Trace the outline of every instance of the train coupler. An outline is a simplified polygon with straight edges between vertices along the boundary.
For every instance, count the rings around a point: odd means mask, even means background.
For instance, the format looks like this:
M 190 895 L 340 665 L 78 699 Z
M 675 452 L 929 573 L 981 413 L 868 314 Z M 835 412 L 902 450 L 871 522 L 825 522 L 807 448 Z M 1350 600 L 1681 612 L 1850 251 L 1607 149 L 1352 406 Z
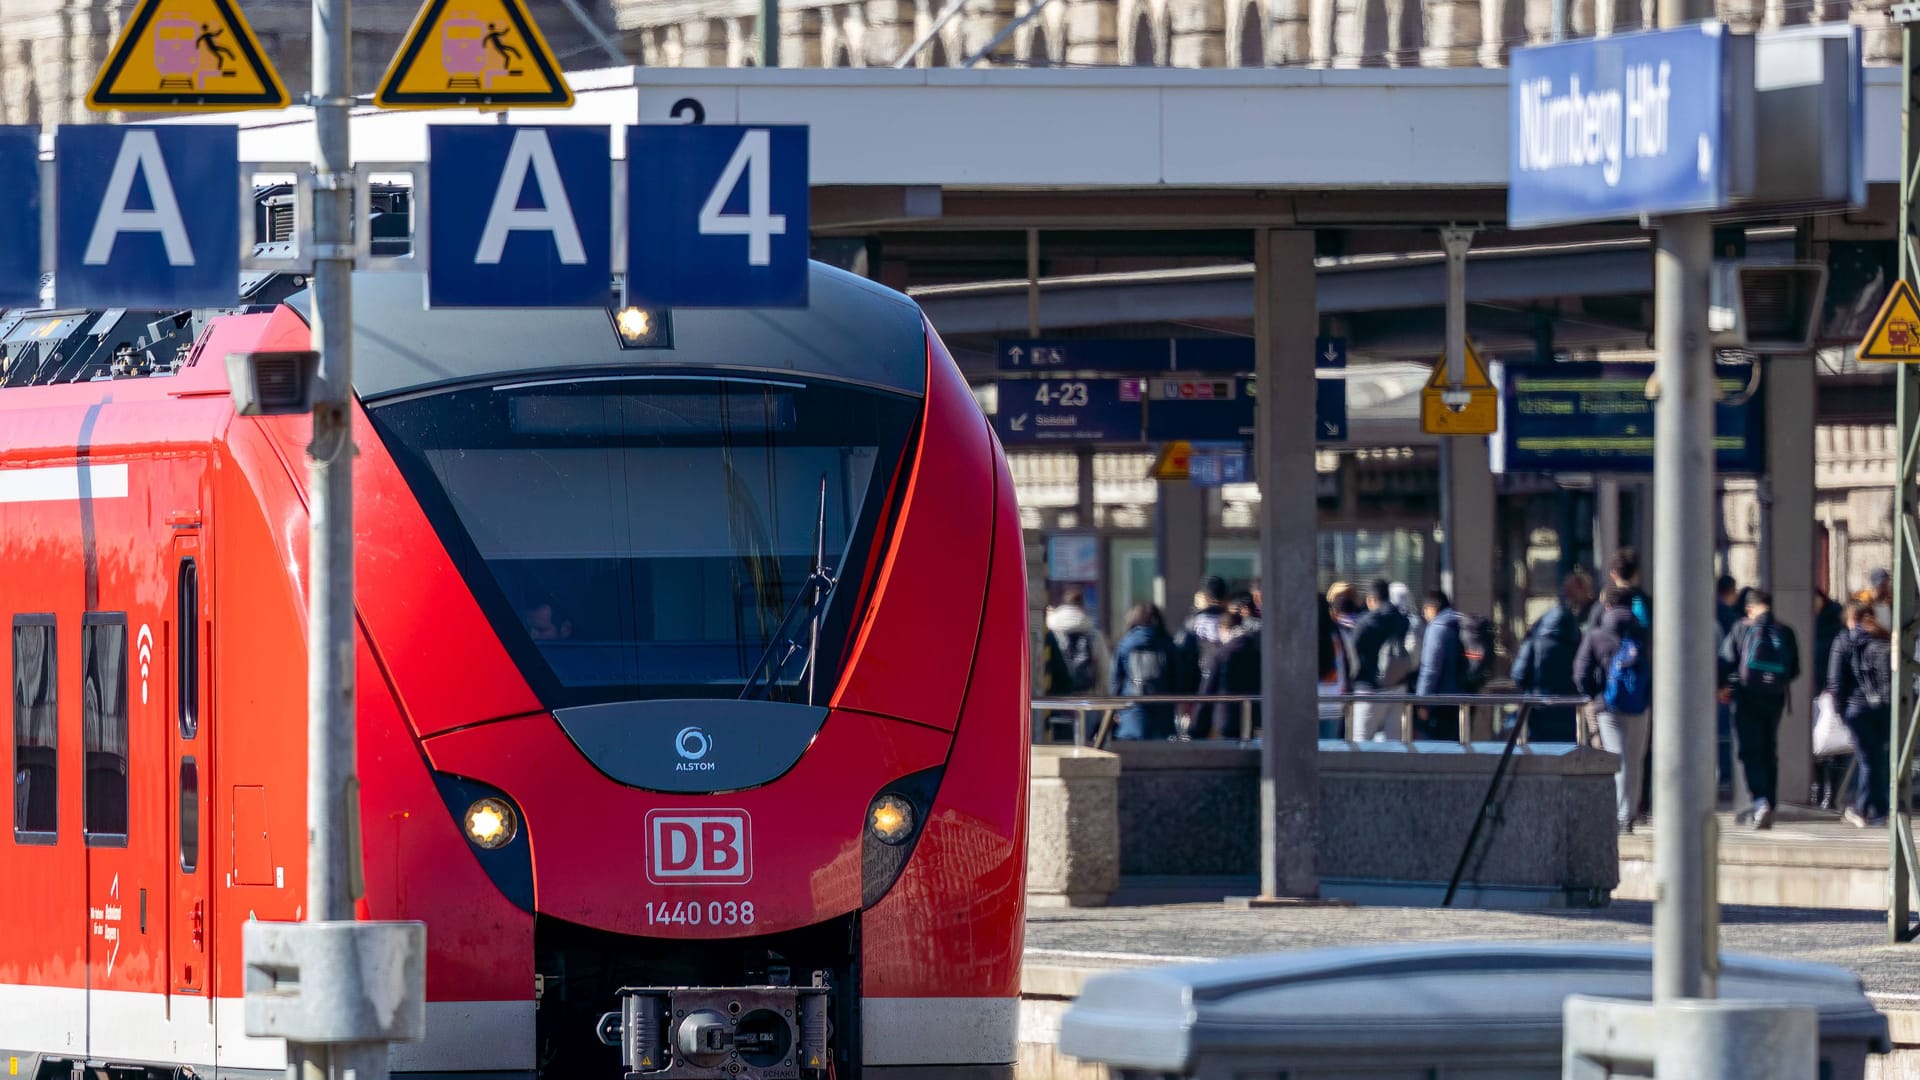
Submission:
M 621 988 L 621 1010 L 603 1015 L 595 1028 L 601 1042 L 621 1048 L 627 1080 L 799 1080 L 827 1075 L 831 1063 L 830 987 L 818 976 L 814 986 L 684 987 Z

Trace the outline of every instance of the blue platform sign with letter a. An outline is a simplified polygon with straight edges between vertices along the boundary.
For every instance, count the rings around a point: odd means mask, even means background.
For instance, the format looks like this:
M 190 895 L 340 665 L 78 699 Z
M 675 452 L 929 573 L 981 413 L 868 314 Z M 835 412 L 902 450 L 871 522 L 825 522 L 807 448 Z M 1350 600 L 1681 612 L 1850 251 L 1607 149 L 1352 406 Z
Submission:
M 38 169 L 39 131 L 37 127 L 0 127 L 0 191 L 8 194 L 0 203 L 0 307 L 37 307 L 41 269 L 40 183 Z
M 55 293 L 60 307 L 186 308 L 231 306 L 237 302 L 239 289 L 239 176 L 237 126 L 229 125 L 133 126 L 111 125 L 85 126 L 61 125 L 54 136 L 58 189 Z
M 689 125 L 636 125 L 627 129 L 628 197 L 627 298 L 639 306 L 692 307 L 805 307 L 808 299 L 808 128 L 796 125 Z
M 429 236 L 428 303 L 430 307 L 607 307 L 612 297 L 610 129 L 604 126 L 433 125 L 429 127 Z
M 1508 221 L 1516 228 L 1723 209 L 1750 181 L 1733 155 L 1744 141 L 1731 138 L 1731 118 L 1742 111 L 1727 87 L 1735 38 L 1719 23 L 1706 23 L 1671 30 L 1619 35 L 1513 50 L 1510 80 L 1510 161 Z

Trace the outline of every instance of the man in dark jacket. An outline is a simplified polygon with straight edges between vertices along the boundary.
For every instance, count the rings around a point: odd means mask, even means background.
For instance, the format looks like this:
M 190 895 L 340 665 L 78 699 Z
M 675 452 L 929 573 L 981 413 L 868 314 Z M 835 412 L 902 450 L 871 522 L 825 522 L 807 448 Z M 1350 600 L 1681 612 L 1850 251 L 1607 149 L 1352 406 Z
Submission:
M 1578 693 L 1573 674 L 1574 661 L 1582 640 L 1579 612 L 1590 602 L 1591 587 L 1584 574 L 1570 574 L 1562 583 L 1559 602 L 1535 623 L 1516 653 L 1510 676 L 1520 692 L 1548 695 L 1572 695 Z M 1574 742 L 1576 737 L 1576 715 L 1573 707 L 1534 708 L 1529 715 L 1528 740 L 1540 742 Z
M 1218 576 L 1207 576 L 1194 596 L 1194 610 L 1174 637 L 1173 666 L 1168 679 L 1168 692 L 1197 692 L 1208 668 L 1212 652 L 1222 641 L 1220 622 L 1227 612 L 1227 588 L 1225 580 Z
M 1420 695 L 1455 695 L 1467 692 L 1467 661 L 1463 639 L 1462 618 L 1452 606 L 1446 593 L 1437 587 L 1426 590 L 1422 605 L 1426 623 L 1415 690 Z M 1459 740 L 1459 708 L 1455 706 L 1435 706 L 1416 709 L 1416 730 L 1421 738 L 1452 741 Z
M 1716 581 L 1716 651 L 1744 615 L 1739 602 L 1741 592 L 1736 581 L 1731 575 L 1723 574 Z M 1730 789 L 1733 782 L 1733 736 L 1731 707 L 1726 704 L 1716 704 L 1716 771 L 1719 785 Z
M 1410 623 L 1407 617 L 1391 601 L 1391 585 L 1382 578 L 1371 582 L 1366 599 L 1368 611 L 1358 622 L 1354 633 L 1355 670 L 1353 681 L 1355 694 L 1405 691 L 1409 674 L 1417 671 L 1418 657 L 1407 654 L 1405 646 Z M 1367 741 L 1381 736 L 1393 741 L 1400 738 L 1401 705 L 1357 702 L 1353 709 L 1353 741 Z M 1383 670 L 1383 660 L 1399 667 L 1399 671 Z
M 1213 651 L 1211 664 L 1202 679 L 1199 691 L 1202 695 L 1259 695 L 1261 686 L 1260 625 L 1237 609 L 1230 609 L 1220 622 L 1223 639 Z M 1259 707 L 1257 701 L 1249 708 L 1241 704 L 1224 702 L 1198 705 L 1190 733 L 1192 739 L 1207 739 L 1217 730 L 1222 738 L 1249 738 L 1259 723 Z M 1253 727 L 1242 730 L 1242 717 L 1251 721 Z
M 1778 725 L 1787 703 L 1788 685 L 1800 675 L 1799 653 L 1793 629 L 1773 617 L 1770 593 L 1755 588 L 1747 594 L 1746 617 L 1723 642 L 1719 659 L 1721 687 L 1718 700 L 1732 705 L 1740 762 L 1753 799 L 1752 822 L 1755 829 L 1771 829 L 1777 797 L 1778 761 Z
M 1595 716 L 1603 749 L 1620 757 L 1616 773 L 1616 820 L 1621 831 L 1630 831 L 1639 804 L 1650 728 L 1644 700 L 1648 688 L 1639 686 L 1640 701 L 1627 703 L 1623 693 L 1608 701 L 1608 683 L 1635 674 L 1644 681 L 1649 673 L 1645 651 L 1646 629 L 1632 611 L 1632 592 L 1616 585 L 1606 590 L 1601 604 L 1602 618 L 1586 635 L 1576 653 L 1572 676 L 1578 691 L 1594 698 Z M 1616 676 L 1615 658 L 1628 643 L 1636 650 L 1638 662 L 1630 668 L 1622 657 L 1621 672 Z

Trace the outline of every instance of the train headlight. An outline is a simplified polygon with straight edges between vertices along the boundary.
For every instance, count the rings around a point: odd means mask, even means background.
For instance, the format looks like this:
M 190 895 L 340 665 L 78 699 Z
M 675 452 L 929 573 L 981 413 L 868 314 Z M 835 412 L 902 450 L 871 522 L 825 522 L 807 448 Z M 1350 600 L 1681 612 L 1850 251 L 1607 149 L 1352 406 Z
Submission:
M 634 341 L 642 340 L 650 335 L 652 316 L 646 310 L 635 307 L 627 307 L 619 312 L 616 317 L 616 326 L 622 337 Z
M 630 305 L 608 310 L 612 328 L 622 349 L 652 349 L 673 347 L 671 312 L 666 309 L 650 309 Z
M 873 801 L 869 813 L 869 827 L 875 838 L 889 845 L 897 845 L 903 843 L 913 835 L 915 824 L 915 811 L 912 803 L 897 794 L 885 793 Z
M 482 849 L 493 850 L 503 847 L 514 839 L 518 829 L 517 816 L 511 806 L 499 798 L 484 797 L 472 802 L 464 816 L 464 829 L 469 839 Z

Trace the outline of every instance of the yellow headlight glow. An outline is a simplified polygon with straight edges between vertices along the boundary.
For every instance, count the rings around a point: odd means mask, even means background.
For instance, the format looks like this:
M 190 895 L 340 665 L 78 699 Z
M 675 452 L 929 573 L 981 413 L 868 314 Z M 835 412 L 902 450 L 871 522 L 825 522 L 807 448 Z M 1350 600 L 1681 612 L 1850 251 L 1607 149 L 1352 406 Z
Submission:
M 913 805 L 902 797 L 892 794 L 884 794 L 875 800 L 870 809 L 869 826 L 876 838 L 889 845 L 903 843 L 913 832 L 915 820 Z
M 651 328 L 651 318 L 648 312 L 636 307 L 628 307 L 621 310 L 616 317 L 616 324 L 620 333 L 630 340 L 639 340 L 647 337 Z
M 475 801 L 467 810 L 464 820 L 465 831 L 472 842 L 483 849 L 493 850 L 502 847 L 511 841 L 517 833 L 517 820 L 513 809 L 501 799 L 486 797 Z

